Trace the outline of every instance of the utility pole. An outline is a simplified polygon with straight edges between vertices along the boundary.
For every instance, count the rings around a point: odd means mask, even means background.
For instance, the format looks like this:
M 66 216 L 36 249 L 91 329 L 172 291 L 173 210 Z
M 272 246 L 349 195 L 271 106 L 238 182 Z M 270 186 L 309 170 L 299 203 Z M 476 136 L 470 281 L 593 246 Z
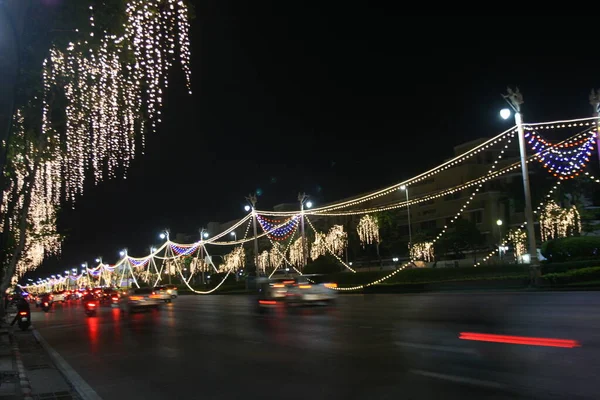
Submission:
M 257 279 L 260 275 L 259 268 L 259 258 L 258 249 L 257 220 L 257 216 L 255 208 L 257 202 L 257 198 L 255 194 L 251 194 L 245 199 L 251 204 L 252 212 L 253 223 L 254 243 L 254 260 L 255 272 Z
M 596 120 L 596 125 L 597 129 L 596 134 L 596 147 L 599 160 L 600 163 L 600 124 L 600 88 L 596 91 L 592 88 L 589 98 L 590 104 L 593 108 L 593 116 L 599 119 Z
M 199 231 L 200 235 L 200 257 L 202 261 L 200 265 L 202 265 L 201 278 L 201 282 L 204 286 L 206 282 L 205 277 L 205 271 L 204 248 L 203 239 L 204 241 L 205 228 L 201 228 Z
M 300 203 L 300 223 L 302 243 L 302 271 L 307 263 L 307 251 L 305 230 L 304 211 L 304 204 L 308 197 L 305 193 L 298 193 L 298 200 Z
M 520 155 L 525 202 L 525 211 L 530 259 L 530 274 L 534 283 L 537 284 L 541 273 L 537 255 L 537 250 L 532 205 L 528 167 L 527 163 L 526 146 L 522 116 L 521 111 L 521 106 L 524 102 L 523 97 L 517 87 L 514 91 L 508 87 L 507 94 L 502 96 L 515 112 L 515 122 L 518 131 Z

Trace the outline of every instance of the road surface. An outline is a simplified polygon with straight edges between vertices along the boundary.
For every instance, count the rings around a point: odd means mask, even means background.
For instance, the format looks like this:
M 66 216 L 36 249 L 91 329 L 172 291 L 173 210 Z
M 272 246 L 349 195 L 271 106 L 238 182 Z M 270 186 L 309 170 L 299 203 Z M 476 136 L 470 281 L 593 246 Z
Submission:
M 33 312 L 33 324 L 42 336 L 103 399 L 163 399 L 174 398 L 233 399 L 441 399 L 568 398 L 572 400 L 599 398 L 597 377 L 600 372 L 600 292 L 566 292 L 477 294 L 341 295 L 336 307 L 328 309 L 305 309 L 294 312 L 278 309 L 267 315 L 256 315 L 251 298 L 243 296 L 182 296 L 158 311 L 123 316 L 118 309 L 103 307 L 97 317 L 87 318 L 80 304 L 56 305 L 50 313 Z M 529 338 L 558 338 L 576 341 L 580 347 L 568 348 L 463 340 L 458 337 L 463 332 L 518 336 Z

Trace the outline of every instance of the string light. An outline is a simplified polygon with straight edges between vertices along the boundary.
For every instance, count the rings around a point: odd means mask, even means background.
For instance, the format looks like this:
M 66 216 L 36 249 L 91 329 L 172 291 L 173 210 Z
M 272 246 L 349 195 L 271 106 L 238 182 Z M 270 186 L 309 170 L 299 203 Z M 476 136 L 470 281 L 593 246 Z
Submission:
M 360 219 L 357 228 L 357 234 L 358 232 L 360 242 L 363 247 L 367 244 L 371 244 L 380 241 L 379 232 L 379 225 L 376 217 L 367 214 Z

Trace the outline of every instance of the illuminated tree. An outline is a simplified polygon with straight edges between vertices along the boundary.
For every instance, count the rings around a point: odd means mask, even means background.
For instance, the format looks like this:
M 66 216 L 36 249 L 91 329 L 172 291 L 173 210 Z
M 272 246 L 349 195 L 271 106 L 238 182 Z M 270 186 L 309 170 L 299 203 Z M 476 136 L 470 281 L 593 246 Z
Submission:
M 69 41 L 55 40 L 47 51 L 40 70 L 41 87 L 16 107 L 6 161 L 2 166 L 2 200 L 0 204 L 3 258 L 2 290 L 7 287 L 12 277 L 37 267 L 47 255 L 60 251 L 60 238 L 56 233 L 56 212 L 63 200 L 75 201 L 77 196 L 82 194 L 86 175 L 90 172 L 96 182 L 118 176 L 118 167 L 123 167 L 125 174 L 140 142 L 143 149 L 145 131 L 154 130 L 161 121 L 161 108 L 169 70 L 178 55 L 189 89 L 190 85 L 190 59 L 188 9 L 185 2 L 180 0 L 110 0 L 99 2 L 87 0 L 89 21 L 82 30 L 73 21 Z M 86 0 L 80 0 L 74 9 L 78 9 Z M 95 3 L 101 5 L 96 12 Z
M 367 244 L 377 243 L 380 241 L 379 230 L 379 226 L 377 218 L 367 214 L 361 218 L 358 224 L 357 228 L 357 232 L 359 236 L 360 241 L 363 247 Z
M 581 219 L 577 208 L 574 206 L 568 209 L 561 208 L 555 201 L 550 201 L 545 206 L 540 216 L 540 223 L 541 239 L 544 242 L 550 239 L 575 235 L 581 232 Z

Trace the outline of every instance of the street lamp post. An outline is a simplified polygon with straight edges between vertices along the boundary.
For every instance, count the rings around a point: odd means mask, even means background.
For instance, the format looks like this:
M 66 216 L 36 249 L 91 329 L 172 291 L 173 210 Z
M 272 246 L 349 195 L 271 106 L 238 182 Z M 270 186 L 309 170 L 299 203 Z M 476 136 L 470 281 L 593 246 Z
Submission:
M 496 222 L 496 223 L 498 227 L 498 250 L 499 258 L 502 259 L 502 238 L 501 227 L 503 223 L 504 222 L 500 219 L 499 218 Z
M 409 250 L 412 245 L 412 238 L 411 219 L 409 201 L 409 193 L 407 185 L 403 185 L 399 188 L 404 191 L 405 191 L 406 197 L 407 216 L 408 220 L 409 243 Z
M 209 235 L 205 228 L 201 228 L 200 231 L 200 257 L 203 261 L 204 263 L 204 245 L 203 243 L 204 239 L 208 237 Z M 201 273 L 202 280 L 201 281 L 203 285 L 206 283 L 205 278 L 205 269 L 204 265 L 203 265 Z
M 308 208 L 312 207 L 312 202 L 308 201 L 308 196 L 304 193 L 298 193 L 298 200 L 300 203 L 300 223 L 302 242 L 302 268 L 303 270 L 307 263 L 307 250 L 305 230 L 304 211 L 304 205 Z
M 259 276 L 259 262 L 258 245 L 257 222 L 257 214 L 255 209 L 257 198 L 255 194 L 252 194 L 245 198 L 251 205 L 251 207 L 247 205 L 244 210 L 249 211 L 250 208 L 252 212 L 253 223 L 254 243 L 254 262 L 255 272 L 257 279 Z
M 540 274 L 540 270 L 538 261 L 532 205 L 530 185 L 527 161 L 525 137 L 524 133 L 523 122 L 521 111 L 521 106 L 524 102 L 523 97 L 518 88 L 514 91 L 509 88 L 507 90 L 508 94 L 502 96 L 515 111 L 515 122 L 518 131 L 520 156 L 525 202 L 525 212 L 530 259 L 530 274 L 533 281 L 536 285 Z M 501 116 L 506 119 L 510 114 L 510 110 L 501 110 Z

